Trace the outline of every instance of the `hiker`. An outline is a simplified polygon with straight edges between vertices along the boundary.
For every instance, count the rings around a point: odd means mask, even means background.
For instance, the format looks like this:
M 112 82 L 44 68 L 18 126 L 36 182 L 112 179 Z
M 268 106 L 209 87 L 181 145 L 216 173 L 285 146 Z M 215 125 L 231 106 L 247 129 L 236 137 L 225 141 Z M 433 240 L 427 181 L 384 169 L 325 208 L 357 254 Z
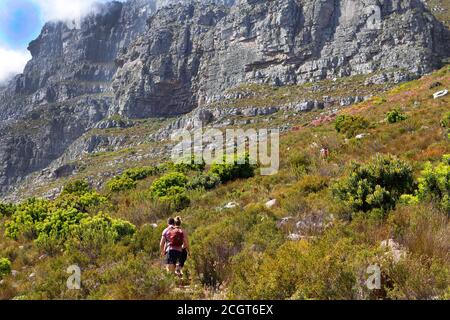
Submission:
M 179 276 L 183 276 L 183 271 L 184 266 L 189 254 L 189 243 L 187 235 L 185 231 L 183 231 L 184 237 L 183 246 L 181 256 L 178 264 L 176 268 L 176 272 Z M 177 216 L 175 219 L 175 227 L 177 227 L 181 229 L 181 226 L 182 222 L 181 217 Z
M 328 160 L 329 155 L 330 151 L 329 153 L 329 148 L 325 146 L 326 147 L 323 147 L 320 151 L 320 152 L 322 159 L 326 160 L 327 158 Z
M 189 251 L 189 244 L 187 234 L 181 229 L 181 225 L 182 221 L 180 217 L 176 217 L 175 219 L 171 218 L 168 221 L 169 226 L 163 231 L 161 240 L 160 245 L 161 254 L 165 259 L 166 268 L 168 272 L 175 273 L 181 276 L 182 274 L 182 269 L 187 258 Z

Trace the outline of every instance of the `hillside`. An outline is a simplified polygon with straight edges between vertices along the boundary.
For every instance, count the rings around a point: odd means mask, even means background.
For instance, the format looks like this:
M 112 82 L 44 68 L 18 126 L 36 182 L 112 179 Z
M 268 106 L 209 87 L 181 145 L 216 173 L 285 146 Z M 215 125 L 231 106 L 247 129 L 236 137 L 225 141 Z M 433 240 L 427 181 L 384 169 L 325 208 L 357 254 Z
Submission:
M 273 113 L 271 124 L 288 117 L 293 126 L 282 134 L 280 150 L 282 162 L 279 174 L 261 177 L 256 170 L 254 177 L 233 179 L 218 186 L 197 177 L 200 173 L 210 175 L 218 169 L 173 165 L 142 167 L 127 172 L 99 193 L 88 191 L 82 183 L 66 188 L 64 193 L 53 201 L 28 200 L 16 207 L 2 205 L 0 256 L 9 258 L 14 273 L 3 276 L 0 298 L 41 299 L 74 298 L 105 299 L 193 298 L 294 299 L 448 299 L 450 282 L 449 231 L 449 162 L 444 156 L 449 154 L 449 95 L 435 100 L 431 94 L 450 85 L 450 66 L 430 75 L 396 86 L 365 101 L 337 111 L 338 118 L 330 111 L 312 111 L 308 113 Z M 184 287 L 161 270 L 158 255 L 158 241 L 166 219 L 171 214 L 181 215 L 191 238 L 192 252 Z M 175 174 L 170 172 L 181 172 L 190 180 L 180 197 L 157 200 L 154 196 L 155 180 Z M 354 183 L 358 183 L 358 170 L 376 176 L 382 170 L 375 189 L 366 183 L 367 198 L 348 198 Z M 382 289 L 373 291 L 365 288 L 366 270 L 369 265 L 380 265 L 382 272 Z M 65 285 L 67 267 L 75 264 L 82 269 L 82 291 L 68 290 Z M 322 146 L 329 147 L 330 155 L 324 160 L 320 154 Z M 268 102 L 259 94 L 252 97 L 252 106 L 260 97 L 262 106 Z M 264 204 L 271 199 L 276 199 L 278 204 L 269 209 Z M 389 111 L 398 110 L 391 123 L 386 120 Z M 374 165 L 365 167 L 353 167 L 352 162 Z M 417 194 L 417 198 L 410 196 L 399 197 L 402 193 Z M 283 88 L 273 88 L 274 94 Z
M 267 299 L 450 300 L 450 94 L 434 95 L 450 88 L 450 3 L 446 0 L 359 1 L 311 0 L 129 0 L 99 4 L 76 25 L 63 21 L 46 23 L 39 37 L 28 45 L 32 56 L 22 73 L 0 88 L 0 299 Z M 181 216 L 191 244 L 190 255 L 182 279 L 164 271 L 159 244 L 168 217 Z M 238 140 L 224 143 L 244 162 L 222 163 L 229 155 L 206 164 L 207 153 L 196 164 L 188 154 L 185 163 L 173 163 L 172 153 L 192 144 L 195 150 L 217 150 L 220 140 L 201 140 L 196 134 L 201 129 L 223 137 L 227 130 L 238 129 Z M 252 164 L 252 152 L 245 148 L 253 141 L 239 140 L 254 130 L 279 130 L 279 157 L 273 151 L 271 160 L 280 162 L 273 175 L 264 175 L 262 158 Z M 182 143 L 171 136 L 181 133 L 193 140 Z M 267 142 L 263 131 L 258 131 L 259 149 Z M 373 287 L 373 275 L 379 276 L 380 286 Z M 81 285 L 77 288 L 76 275 L 79 270 Z
M 444 23 L 448 26 L 450 26 L 450 1 L 446 0 L 429 0 L 431 1 L 426 1 L 427 6 L 428 6 L 433 14 Z

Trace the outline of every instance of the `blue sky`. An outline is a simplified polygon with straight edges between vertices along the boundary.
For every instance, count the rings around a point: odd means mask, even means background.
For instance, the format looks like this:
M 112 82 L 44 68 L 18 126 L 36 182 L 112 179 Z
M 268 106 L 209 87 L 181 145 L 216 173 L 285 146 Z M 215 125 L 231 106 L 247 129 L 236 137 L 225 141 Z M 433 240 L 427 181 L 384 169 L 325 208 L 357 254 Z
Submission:
M 26 47 L 29 42 L 38 36 L 41 27 L 43 22 L 40 7 L 35 3 L 29 0 L 0 0 L 0 43 L 3 45 L 13 49 L 20 49 Z
M 21 73 L 26 63 L 31 57 L 27 49 L 28 43 L 38 36 L 42 27 L 46 21 L 63 20 L 71 20 L 79 18 L 88 13 L 91 8 L 93 2 L 105 2 L 108 0 L 4 0 L 0 0 L 0 84 L 4 82 L 16 74 Z

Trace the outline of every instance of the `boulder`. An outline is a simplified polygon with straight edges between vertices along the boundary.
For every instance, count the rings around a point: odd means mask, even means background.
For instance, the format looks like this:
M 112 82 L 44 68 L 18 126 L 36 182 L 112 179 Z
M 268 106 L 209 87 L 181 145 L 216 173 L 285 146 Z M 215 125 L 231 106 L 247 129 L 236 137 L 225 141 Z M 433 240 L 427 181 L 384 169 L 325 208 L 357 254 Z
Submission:
M 239 207 L 239 204 L 235 202 L 230 202 L 226 204 L 223 206 L 221 206 L 215 209 L 218 211 L 227 210 L 233 209 Z
M 273 199 L 265 203 L 266 208 L 271 209 L 276 207 L 280 204 L 279 203 L 277 199 Z
M 443 97 L 447 95 L 449 91 L 446 88 L 445 90 L 439 91 L 433 94 L 433 98 L 436 99 L 442 98 Z
M 356 139 L 360 140 L 365 138 L 369 136 L 371 134 L 363 133 L 361 134 L 359 134 L 355 136 L 355 140 Z
M 294 241 L 298 241 L 302 239 L 303 238 L 300 234 L 296 233 L 292 233 L 290 234 L 289 234 L 287 238 L 288 238 L 288 240 Z

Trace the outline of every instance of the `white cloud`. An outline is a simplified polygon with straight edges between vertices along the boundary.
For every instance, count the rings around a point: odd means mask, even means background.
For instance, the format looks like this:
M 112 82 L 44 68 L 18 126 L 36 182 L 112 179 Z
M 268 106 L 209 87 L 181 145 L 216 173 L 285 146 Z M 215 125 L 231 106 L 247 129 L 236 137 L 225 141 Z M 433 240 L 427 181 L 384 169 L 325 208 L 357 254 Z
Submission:
M 23 72 L 23 70 L 26 64 L 31 57 L 30 53 L 27 51 L 20 51 L 3 48 L 0 47 L 0 84 L 8 80 L 12 77 Z
M 77 20 L 92 11 L 94 3 L 103 2 L 107 2 L 104 0 L 38 0 L 33 0 L 41 9 L 42 17 L 44 21 L 68 21 Z
M 41 19 L 43 22 L 52 21 L 65 21 L 70 22 L 74 21 L 78 23 L 80 18 L 81 18 L 94 10 L 94 4 L 96 3 L 110 1 L 108 0 L 30 0 L 37 5 L 41 14 Z M 0 43 L 0 84 L 5 84 L 3 83 L 16 75 L 22 73 L 27 62 L 31 59 L 31 55 L 26 49 L 20 50 L 10 49 L 8 45 L 4 43 Z

